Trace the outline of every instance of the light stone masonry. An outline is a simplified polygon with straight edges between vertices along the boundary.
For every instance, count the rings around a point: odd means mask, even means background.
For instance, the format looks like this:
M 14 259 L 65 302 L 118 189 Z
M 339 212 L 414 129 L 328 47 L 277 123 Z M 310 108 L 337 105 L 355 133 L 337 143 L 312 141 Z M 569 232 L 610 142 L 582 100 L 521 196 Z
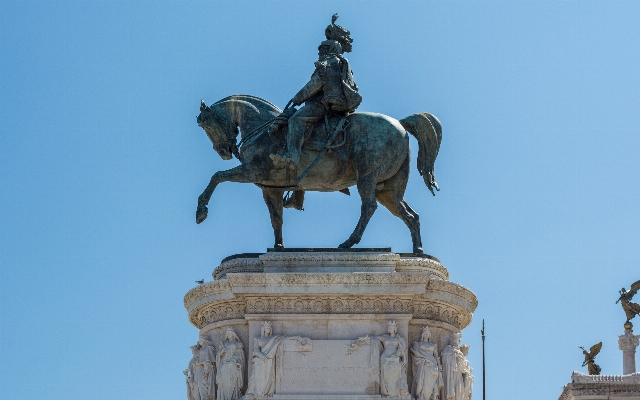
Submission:
M 299 251 L 275 251 L 264 254 L 246 254 L 226 258 L 214 272 L 214 281 L 199 285 L 185 294 L 184 303 L 191 323 L 200 330 L 200 335 L 217 349 L 226 348 L 244 349 L 245 358 L 238 366 L 242 379 L 217 374 L 225 382 L 243 382 L 240 390 L 244 399 L 349 400 L 378 399 L 384 397 L 409 400 L 415 398 L 414 391 L 430 392 L 413 383 L 412 356 L 409 350 L 417 342 L 424 348 L 433 342 L 439 355 L 446 346 L 459 345 L 453 337 L 470 324 L 478 299 L 468 288 L 449 281 L 448 270 L 434 257 L 399 254 L 379 249 L 368 251 Z M 425 327 L 429 328 L 429 343 L 420 339 Z

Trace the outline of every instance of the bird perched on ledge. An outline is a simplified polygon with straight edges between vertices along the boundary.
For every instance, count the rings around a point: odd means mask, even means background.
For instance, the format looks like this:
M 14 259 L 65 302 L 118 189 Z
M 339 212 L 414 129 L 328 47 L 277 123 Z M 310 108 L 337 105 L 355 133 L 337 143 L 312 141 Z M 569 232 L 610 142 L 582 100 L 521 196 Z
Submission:
M 640 304 L 636 303 L 632 303 L 631 301 L 634 296 L 640 288 L 640 280 L 632 284 L 628 292 L 624 287 L 620 291 L 620 296 L 616 303 L 621 302 L 622 307 L 626 314 L 627 319 L 626 323 L 630 323 L 630 320 L 636 316 L 636 315 L 640 315 Z
M 194 281 L 199 285 L 204 284 L 204 279 L 198 281 Z
M 582 348 L 585 359 L 582 366 L 588 366 L 588 371 L 589 375 L 600 375 L 601 369 L 595 362 L 595 357 L 600 351 L 602 347 L 602 342 L 592 346 L 588 352 L 581 346 L 578 348 Z

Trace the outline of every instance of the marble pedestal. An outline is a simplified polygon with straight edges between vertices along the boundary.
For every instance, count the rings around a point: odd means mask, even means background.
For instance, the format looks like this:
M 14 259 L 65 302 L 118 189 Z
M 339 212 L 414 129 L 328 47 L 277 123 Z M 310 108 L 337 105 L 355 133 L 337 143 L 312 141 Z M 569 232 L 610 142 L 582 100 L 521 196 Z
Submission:
M 272 399 L 345 400 L 380 399 L 379 367 L 372 365 L 372 342 L 356 345 L 357 339 L 365 337 L 374 338 L 387 334 L 390 321 L 395 321 L 398 333 L 407 347 L 419 339 L 423 326 L 431 327 L 431 341 L 437 344 L 440 351 L 450 342 L 451 335 L 469 326 L 478 299 L 469 289 L 450 281 L 447 269 L 434 257 L 394 253 L 387 249 L 372 249 L 365 251 L 338 251 L 334 249 L 291 249 L 287 251 L 269 251 L 263 254 L 243 254 L 227 257 L 213 273 L 214 281 L 195 287 L 185 295 L 184 302 L 191 323 L 200 330 L 200 337 L 210 340 L 218 350 L 228 328 L 232 328 L 244 345 L 245 363 L 243 395 L 252 371 L 252 355 L 265 321 L 269 321 L 274 336 L 282 337 L 275 371 L 277 384 Z M 409 359 L 407 375 L 409 389 L 412 382 L 411 363 Z M 308 339 L 304 347 L 295 337 Z

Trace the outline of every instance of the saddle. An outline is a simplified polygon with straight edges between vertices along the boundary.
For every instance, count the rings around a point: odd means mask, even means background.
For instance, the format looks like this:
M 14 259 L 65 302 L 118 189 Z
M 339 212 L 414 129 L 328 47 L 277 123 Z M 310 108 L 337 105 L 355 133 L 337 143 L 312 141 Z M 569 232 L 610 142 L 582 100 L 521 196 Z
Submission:
M 330 138 L 334 135 L 339 124 L 343 117 L 339 115 L 332 115 L 320 120 L 305 132 L 302 148 L 304 150 L 322 151 L 325 147 Z M 347 160 L 349 147 L 346 140 L 346 136 L 348 132 L 348 116 L 347 120 L 343 123 L 342 127 L 329 146 L 327 152 L 340 159 Z M 287 125 L 284 125 L 273 134 L 272 138 L 280 146 L 284 147 L 286 143 L 287 131 Z
M 316 123 L 305 133 L 305 137 L 302 148 L 305 149 L 320 151 L 324 149 L 329 139 L 334 135 L 343 116 L 327 116 L 327 118 Z M 348 121 L 345 121 L 342 127 L 328 147 L 328 152 L 341 159 L 346 160 L 348 156 L 346 142 Z

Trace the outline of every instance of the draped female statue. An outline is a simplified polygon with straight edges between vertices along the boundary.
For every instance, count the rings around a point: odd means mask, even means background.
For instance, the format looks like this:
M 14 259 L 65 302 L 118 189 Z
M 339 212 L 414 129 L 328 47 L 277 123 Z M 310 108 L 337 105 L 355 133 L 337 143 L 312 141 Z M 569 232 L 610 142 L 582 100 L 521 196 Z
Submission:
M 200 338 L 194 353 L 193 366 L 189 365 L 193 370 L 192 374 L 193 384 L 191 391 L 191 395 L 194 400 L 215 400 L 215 384 L 214 363 L 215 359 L 214 350 L 214 346 L 212 342 L 204 338 Z
M 469 345 L 461 345 L 460 349 L 464 357 L 461 362 L 461 370 L 463 377 L 464 386 L 463 391 L 463 400 L 471 400 L 472 396 L 472 388 L 474 380 L 474 376 L 472 374 L 472 369 L 469 362 L 466 358 L 468 355 Z
M 430 342 L 431 332 L 427 326 L 422 329 L 421 340 L 414 342 L 411 349 L 413 370 L 413 376 L 412 393 L 416 400 L 436 400 L 438 397 L 439 389 L 443 386 L 443 382 L 438 353 L 437 344 Z
M 241 390 L 244 386 L 244 381 L 243 377 L 245 364 L 243 345 L 232 328 L 227 328 L 225 335 L 225 339 L 221 344 L 216 360 L 217 371 L 216 378 L 218 386 L 217 393 L 217 400 L 237 400 L 241 398 Z
M 197 389 L 194 381 L 195 367 L 198 357 L 198 345 L 193 345 L 195 346 L 191 346 L 192 354 L 193 356 L 188 365 L 187 369 L 182 372 L 186 376 L 187 396 L 187 400 L 199 400 L 199 395 L 197 398 L 196 395 Z
M 261 330 L 261 336 L 254 339 L 254 348 L 251 362 L 253 366 L 246 395 L 247 398 L 256 397 L 267 397 L 272 396 L 275 392 L 276 385 L 275 372 L 275 364 L 278 348 L 284 336 L 271 336 L 272 332 L 271 322 L 265 321 Z
M 380 392 L 383 396 L 401 399 L 410 398 L 408 389 L 406 372 L 407 366 L 406 342 L 402 336 L 397 334 L 397 325 L 395 321 L 388 322 L 388 334 L 373 338 L 379 343 L 379 346 L 372 346 L 374 351 L 379 352 L 379 362 L 380 376 L 379 380 L 380 386 Z
M 460 346 L 461 333 L 454 333 L 451 338 L 450 344 L 443 349 L 442 356 L 442 362 L 444 383 L 443 392 L 443 400 L 471 400 L 471 389 L 473 381 L 473 377 L 469 363 L 465 357 L 468 351 L 468 346 Z

